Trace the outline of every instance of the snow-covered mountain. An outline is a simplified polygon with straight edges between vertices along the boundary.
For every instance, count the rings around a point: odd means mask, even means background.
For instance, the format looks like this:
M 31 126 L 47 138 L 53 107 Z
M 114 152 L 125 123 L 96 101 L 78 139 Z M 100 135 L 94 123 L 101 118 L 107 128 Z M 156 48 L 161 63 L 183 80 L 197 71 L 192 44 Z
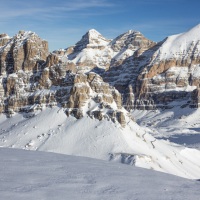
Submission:
M 60 85 L 57 81 L 64 77 L 67 70 L 71 70 L 74 73 L 86 73 L 92 71 L 102 76 L 103 80 L 116 88 L 121 93 L 122 97 L 123 106 L 129 109 L 137 108 L 138 109 L 151 109 L 167 107 L 170 102 L 185 99 L 186 104 L 193 107 L 198 107 L 199 100 L 199 62 L 199 25 L 184 33 L 170 36 L 157 44 L 145 38 L 140 32 L 131 30 L 119 36 L 112 40 L 107 39 L 94 29 L 88 31 L 75 46 L 55 51 L 48 55 L 48 45 L 46 41 L 42 41 L 35 33 L 22 31 L 12 38 L 10 38 L 5 34 L 1 34 L 1 62 L 2 82 L 1 91 L 7 95 L 13 92 L 13 86 L 15 81 L 16 73 L 23 78 L 22 84 L 26 86 L 26 92 L 34 91 L 43 88 L 49 88 L 53 85 Z
M 170 102 L 179 101 L 185 99 L 185 103 L 192 107 L 198 107 L 199 100 L 199 78 L 200 74 L 199 67 L 200 60 L 199 51 L 199 24 L 197 26 L 186 32 L 178 35 L 170 36 L 162 41 L 151 47 L 147 48 L 147 50 L 135 57 L 135 54 L 125 59 L 121 65 L 116 68 L 111 68 L 102 75 L 107 83 L 108 82 L 117 88 L 123 96 L 123 105 L 130 109 L 132 108 L 143 109 L 167 108 Z M 130 92 L 131 93 L 131 99 L 130 100 Z
M 198 107 L 198 96 L 200 72 L 200 57 L 199 53 L 200 43 L 200 38 L 199 33 L 200 29 L 200 25 L 196 26 L 187 32 L 180 34 L 171 36 L 167 38 L 158 44 L 152 49 L 149 50 L 144 53 L 144 63 L 140 63 L 140 73 L 137 78 L 136 89 L 136 94 L 143 102 L 148 99 L 151 99 L 153 103 L 157 107 L 167 107 L 170 102 L 178 100 L 179 101 L 185 99 L 185 101 L 193 107 Z
M 100 70 L 107 70 L 112 67 L 120 65 L 127 58 L 134 55 L 138 55 L 155 44 L 155 43 L 147 39 L 139 32 L 131 30 L 123 34 L 112 40 L 107 39 L 103 37 L 100 33 L 93 29 L 88 31 L 76 45 L 68 48 L 64 50 L 53 51 L 59 58 L 61 60 L 68 66 L 66 67 L 70 66 L 73 71 L 81 71 L 85 72 L 89 71 L 93 69 Z
M 193 107 L 198 107 L 199 90 L 198 90 L 200 77 L 199 68 L 200 59 L 199 54 L 199 25 L 184 33 L 168 37 L 157 44 L 147 39 L 138 31 L 129 31 L 119 36 L 112 40 L 105 39 L 101 34 L 91 29 L 74 47 L 70 47 L 65 50 L 60 50 L 53 52 L 66 66 L 69 70 L 86 72 L 91 70 L 96 72 L 102 76 L 105 81 L 117 88 L 122 95 L 123 104 L 126 108 L 131 109 L 135 108 L 140 109 L 151 109 L 167 107 L 170 102 L 185 99 L 187 104 Z
M 0 93 L 0 109 L 1 113 L 0 118 L 0 146 L 53 152 L 97 158 L 125 163 L 177 175 L 183 177 L 194 179 L 198 179 L 200 172 L 200 154 L 198 150 L 192 149 L 162 140 L 153 133 L 153 129 L 142 125 L 140 126 L 134 121 L 133 114 L 136 120 L 140 120 L 138 116 L 128 111 L 136 108 L 141 109 L 154 110 L 158 108 L 170 108 L 178 106 L 187 112 L 190 107 L 198 107 L 200 93 L 199 86 L 199 56 L 198 52 L 199 44 L 198 31 L 199 33 L 199 25 L 187 33 L 171 36 L 161 42 L 157 43 L 147 39 L 138 31 L 129 31 L 111 40 L 107 39 L 95 30 L 89 30 L 75 46 L 48 53 L 48 43 L 32 32 L 21 31 L 13 37 L 9 37 L 5 34 L 0 34 L 0 68 L 1 72 Z

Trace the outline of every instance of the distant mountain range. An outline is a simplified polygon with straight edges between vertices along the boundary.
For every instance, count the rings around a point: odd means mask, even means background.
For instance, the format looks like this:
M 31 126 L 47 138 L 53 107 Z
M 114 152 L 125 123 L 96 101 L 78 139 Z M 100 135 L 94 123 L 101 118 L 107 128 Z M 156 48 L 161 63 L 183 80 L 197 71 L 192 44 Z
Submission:
M 183 177 L 197 179 L 200 173 L 200 152 L 154 138 L 150 129 L 146 127 L 142 127 L 137 124 L 132 114 L 132 110 L 146 110 L 171 109 L 176 106 L 184 110 L 198 108 L 200 92 L 199 86 L 200 80 L 200 24 L 185 33 L 170 36 L 158 43 L 152 41 L 144 37 L 140 32 L 131 30 L 112 40 L 104 38 L 100 33 L 93 29 L 88 31 L 75 45 L 65 49 L 61 49 L 48 53 L 48 42 L 41 39 L 36 33 L 23 31 L 10 38 L 7 34 L 0 34 L 0 112 L 6 114 L 0 116 L 0 146 L 49 151 L 60 153 L 79 155 L 115 161 L 153 169 L 164 172 L 175 174 Z

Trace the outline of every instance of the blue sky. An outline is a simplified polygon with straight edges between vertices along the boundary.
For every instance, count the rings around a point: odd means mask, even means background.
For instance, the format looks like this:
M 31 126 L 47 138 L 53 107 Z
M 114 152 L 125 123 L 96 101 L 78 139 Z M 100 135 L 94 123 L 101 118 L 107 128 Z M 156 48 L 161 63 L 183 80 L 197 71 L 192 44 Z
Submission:
M 200 0 L 116 0 L 32 0 L 0 0 L 1 11 L 0 18 L 0 33 L 7 33 L 11 36 L 15 35 L 20 30 L 30 30 L 35 32 L 42 38 L 48 40 L 50 51 L 61 48 L 65 48 L 76 43 L 88 30 L 93 28 L 97 30 L 104 36 L 108 38 L 113 38 L 124 32 L 131 30 L 137 30 L 143 33 L 146 37 L 155 41 L 159 41 L 165 38 L 166 36 L 183 32 L 200 23 L 200 14 L 199 10 L 200 6 Z

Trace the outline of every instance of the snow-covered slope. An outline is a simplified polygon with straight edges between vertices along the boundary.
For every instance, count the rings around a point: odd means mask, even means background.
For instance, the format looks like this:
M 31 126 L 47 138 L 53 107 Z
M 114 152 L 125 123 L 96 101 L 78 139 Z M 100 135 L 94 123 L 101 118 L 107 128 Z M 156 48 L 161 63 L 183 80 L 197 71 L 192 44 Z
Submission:
M 161 138 L 188 147 L 193 148 L 200 149 L 200 111 L 199 109 L 187 108 L 182 108 L 179 106 L 174 106 L 174 108 L 163 110 L 150 111 L 134 110 L 132 113 L 137 122 L 140 126 L 147 127 L 150 132 L 153 136 L 157 138 Z
M 200 24 L 199 24 L 188 31 L 187 32 L 176 35 L 170 36 L 166 39 L 160 48 L 156 51 L 154 56 L 155 56 L 157 60 L 160 59 L 160 60 L 179 59 L 186 59 L 186 58 L 190 59 L 190 56 L 199 57 L 200 55 Z
M 0 137 L 0 147 L 6 147 L 19 148 L 31 150 L 49 151 L 59 153 L 89 157 L 119 162 L 173 174 L 184 177 L 198 180 L 200 172 L 200 152 L 194 149 L 188 149 L 184 147 L 169 143 L 169 142 L 156 139 L 150 135 L 147 129 L 144 129 L 139 126 L 129 118 L 128 113 L 126 113 L 126 127 L 123 129 L 117 121 L 114 123 L 108 120 L 104 119 L 100 121 L 93 119 L 86 115 L 81 119 L 77 119 L 73 117 L 67 117 L 62 108 L 57 107 L 53 108 L 46 108 L 42 111 L 38 111 L 35 115 L 20 114 L 16 114 L 11 118 L 7 119 L 4 115 L 0 115 L 0 124 L 1 128 Z
M 1 163 L 0 168 L 0 198 L 8 200 L 33 200 L 37 199 L 60 200 L 68 199 L 79 200 L 96 200 L 137 199 L 144 200 L 148 199 L 159 200 L 165 200 L 174 199 L 179 200 L 198 199 L 200 194 L 199 189 L 200 185 L 199 181 L 191 181 L 165 174 L 119 164 L 115 164 L 103 161 L 80 157 L 61 155 L 50 153 L 6 149 L 2 148 L 0 150 Z

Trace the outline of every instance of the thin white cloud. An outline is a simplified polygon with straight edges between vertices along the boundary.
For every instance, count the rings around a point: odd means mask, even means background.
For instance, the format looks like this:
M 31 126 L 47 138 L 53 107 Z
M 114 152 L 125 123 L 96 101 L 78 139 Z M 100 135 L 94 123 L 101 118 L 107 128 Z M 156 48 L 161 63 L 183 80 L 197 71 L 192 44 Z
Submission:
M 50 2 L 46 0 L 42 1 L 37 1 L 39 0 L 29 2 L 25 2 L 22 0 L 18 0 L 20 1 L 10 3 L 10 2 L 3 1 L 1 4 L 1 11 L 0 20 L 7 18 L 7 19 L 11 18 L 24 16 L 39 17 L 43 17 L 47 16 L 51 17 L 55 17 L 55 14 L 60 15 L 61 15 L 64 11 L 66 16 L 72 14 L 72 12 L 77 11 L 83 12 L 91 8 L 103 8 L 115 6 L 107 1 L 109 0 L 89 0 L 85 1 L 81 0 L 70 0 L 63 2 L 64 1 L 60 2 L 54 0 Z

